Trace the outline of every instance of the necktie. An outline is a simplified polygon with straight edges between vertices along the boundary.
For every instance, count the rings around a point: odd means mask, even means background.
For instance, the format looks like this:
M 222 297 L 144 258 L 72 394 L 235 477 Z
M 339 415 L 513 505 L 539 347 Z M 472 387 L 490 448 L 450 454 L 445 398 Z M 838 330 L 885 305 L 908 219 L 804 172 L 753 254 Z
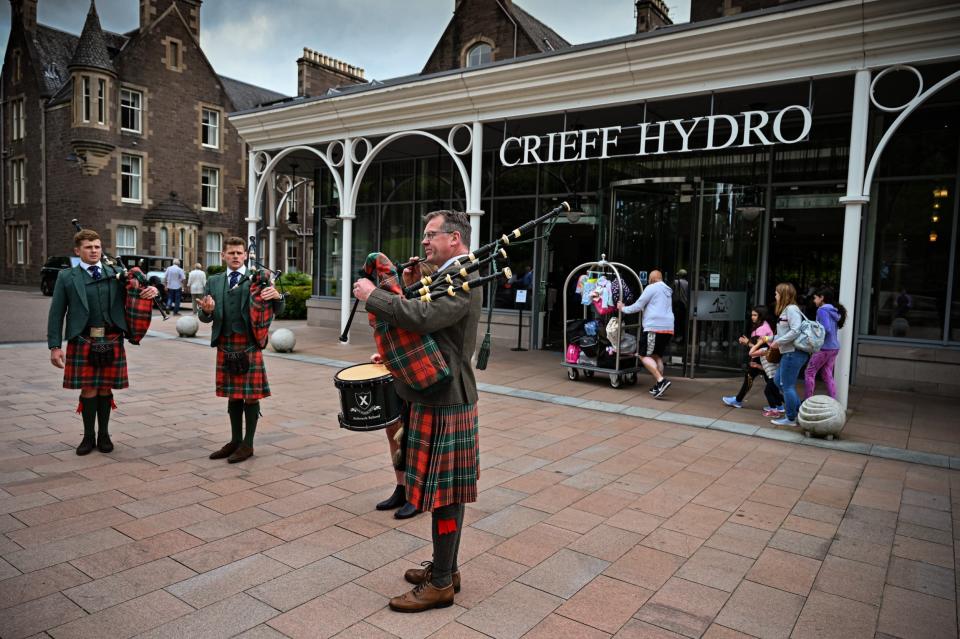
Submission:
M 234 271 L 230 273 L 230 279 L 229 286 L 232 290 L 237 284 L 240 276 L 240 271 Z
M 100 280 L 101 276 L 100 267 L 97 265 L 93 265 L 88 269 L 95 280 Z

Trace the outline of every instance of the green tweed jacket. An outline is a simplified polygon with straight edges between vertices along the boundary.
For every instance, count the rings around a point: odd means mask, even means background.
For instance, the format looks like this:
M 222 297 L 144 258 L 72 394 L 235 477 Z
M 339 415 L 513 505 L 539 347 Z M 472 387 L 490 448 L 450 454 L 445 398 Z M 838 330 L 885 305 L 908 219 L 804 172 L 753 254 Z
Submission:
M 213 322 L 211 333 L 211 346 L 215 347 L 223 329 L 226 310 L 226 297 L 229 290 L 227 271 L 213 275 L 209 278 L 205 287 L 204 295 L 209 295 L 214 299 L 215 307 L 212 315 L 208 315 L 201 310 L 198 314 L 198 320 L 207 323 Z M 239 280 L 237 287 L 242 289 L 244 293 L 241 298 L 240 319 L 248 334 L 253 335 L 250 319 L 250 303 L 251 297 L 249 293 L 251 284 L 250 275 L 253 271 L 248 268 L 246 272 Z M 273 301 L 275 314 L 279 315 L 285 307 L 285 302 L 283 298 Z
M 482 289 L 475 289 L 468 292 L 458 291 L 455 297 L 444 296 L 433 302 L 425 303 L 418 300 L 409 300 L 376 288 L 366 301 L 366 310 L 392 325 L 419 333 L 432 335 L 450 369 L 451 374 L 449 379 L 423 391 L 418 391 L 397 382 L 395 386 L 398 394 L 405 400 L 435 406 L 444 406 L 476 403 L 478 398 L 474 371 L 471 361 L 476 347 L 477 331 L 482 305 Z
M 60 271 L 56 281 L 48 317 L 47 337 L 49 349 L 61 347 L 64 339 L 68 341 L 82 333 L 89 323 L 89 312 L 86 288 L 91 276 L 80 265 Z M 127 334 L 128 330 L 124 310 L 126 291 L 124 283 L 116 278 L 116 270 L 109 266 L 103 266 L 103 276 L 110 279 L 108 307 L 107 312 L 110 323 Z M 66 329 L 64 334 L 64 320 L 66 320 Z

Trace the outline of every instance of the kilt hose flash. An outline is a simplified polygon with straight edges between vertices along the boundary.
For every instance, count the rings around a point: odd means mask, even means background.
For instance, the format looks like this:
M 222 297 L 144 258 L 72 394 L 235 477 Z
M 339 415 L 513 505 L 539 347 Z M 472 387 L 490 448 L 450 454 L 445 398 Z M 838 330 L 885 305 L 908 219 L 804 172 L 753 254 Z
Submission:
M 245 333 L 235 333 L 228 336 L 221 335 L 218 340 L 217 347 L 216 386 L 216 396 L 231 399 L 240 399 L 253 400 L 269 397 L 271 393 L 268 384 L 262 352 L 260 347 Z M 246 353 L 249 363 L 249 368 L 245 374 L 235 374 L 228 372 L 227 366 L 228 353 L 242 353 Z
M 478 415 L 476 404 L 464 404 L 448 406 L 432 406 L 413 402 L 410 409 L 410 424 L 407 437 L 406 468 L 405 480 L 407 500 L 420 511 L 430 511 L 451 504 L 476 502 L 477 496 L 477 481 L 479 464 Z

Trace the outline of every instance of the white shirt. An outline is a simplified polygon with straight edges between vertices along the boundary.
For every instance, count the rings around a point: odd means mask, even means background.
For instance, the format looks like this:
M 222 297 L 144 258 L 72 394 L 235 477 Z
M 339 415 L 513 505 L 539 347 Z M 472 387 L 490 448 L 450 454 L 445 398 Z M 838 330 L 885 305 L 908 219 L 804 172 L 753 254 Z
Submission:
M 230 279 L 232 272 L 236 272 L 240 273 L 240 278 L 238 278 L 238 282 L 245 274 L 247 270 L 246 265 L 242 265 L 239 269 L 233 270 L 228 268 L 226 273 L 228 285 L 229 286 Z
M 451 265 L 456 261 L 467 256 L 469 254 L 463 254 L 456 256 L 449 259 L 438 269 L 438 272 L 442 271 L 447 268 Z
M 80 264 L 86 273 L 91 277 L 94 275 L 90 272 L 90 267 L 96 266 L 100 268 L 101 276 L 103 276 L 104 268 L 101 262 L 97 262 L 96 264 L 89 264 L 80 259 Z
M 202 294 L 206 283 L 206 273 L 200 269 L 195 269 L 190 272 L 188 282 L 189 287 L 192 294 Z

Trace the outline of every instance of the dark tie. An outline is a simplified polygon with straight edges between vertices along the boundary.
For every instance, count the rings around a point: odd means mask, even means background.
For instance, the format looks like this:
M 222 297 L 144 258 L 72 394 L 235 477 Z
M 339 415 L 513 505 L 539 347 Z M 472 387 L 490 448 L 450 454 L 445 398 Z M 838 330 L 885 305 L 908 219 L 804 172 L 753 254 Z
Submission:
M 88 271 L 89 270 L 94 280 L 101 280 L 101 275 L 100 268 L 97 264 L 89 267 Z
M 240 271 L 234 271 L 230 273 L 230 279 L 229 286 L 231 289 L 236 286 L 240 277 Z

